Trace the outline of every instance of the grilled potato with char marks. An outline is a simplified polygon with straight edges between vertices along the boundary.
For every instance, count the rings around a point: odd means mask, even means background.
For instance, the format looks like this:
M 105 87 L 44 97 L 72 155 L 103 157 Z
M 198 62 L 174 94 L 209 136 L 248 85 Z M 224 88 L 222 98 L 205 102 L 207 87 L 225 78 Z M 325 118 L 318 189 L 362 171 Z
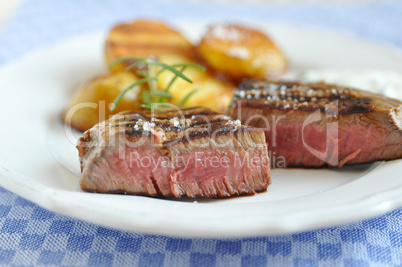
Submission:
M 179 63 L 196 63 L 195 48 L 183 35 L 162 23 L 153 21 L 138 20 L 132 23 L 118 25 L 111 30 L 106 41 L 105 52 L 107 64 L 118 58 L 124 56 L 155 57 L 157 60 L 169 65 Z M 177 78 L 169 92 L 172 96 L 170 102 L 174 104 L 179 104 L 182 99 L 190 92 L 194 89 L 198 88 L 197 92 L 193 94 L 185 103 L 185 107 L 196 106 L 208 107 L 218 112 L 224 112 L 229 104 L 235 87 L 233 83 L 219 80 L 210 71 L 205 73 L 199 70 L 190 67 L 185 70 L 184 74 L 194 81 L 192 84 Z M 163 90 L 171 80 L 173 74 L 169 72 L 164 72 L 158 79 L 158 89 Z M 134 62 L 126 61 L 113 66 L 112 72 L 116 72 L 123 71 L 123 69 Z
M 242 26 L 236 25 L 225 25 L 219 24 L 210 27 L 203 37 L 198 46 L 197 50 L 200 56 L 210 67 L 216 71 L 227 75 L 237 81 L 246 78 L 267 79 L 265 78 L 273 79 L 277 78 L 287 70 L 287 61 L 282 51 L 274 44 L 270 38 L 260 31 Z
M 189 58 L 193 58 L 194 52 L 194 47 L 183 35 L 160 22 L 142 20 L 138 20 L 131 23 L 117 25 L 111 30 L 107 38 L 105 46 L 105 55 L 107 64 L 120 57 L 125 56 L 150 57 L 155 57 L 158 59 L 160 55 L 173 54 L 183 55 Z M 113 67 L 112 71 L 115 72 L 121 71 L 133 62 L 126 61 Z
M 194 89 L 198 90 L 185 102 L 184 107 L 198 106 L 207 107 L 220 113 L 225 112 L 230 103 L 235 86 L 234 81 L 247 77 L 258 78 L 273 77 L 282 73 L 286 68 L 286 60 L 281 51 L 263 34 L 254 30 L 238 26 L 225 26 L 222 39 L 222 28 L 211 27 L 197 48 L 199 53 L 211 69 L 205 72 L 189 67 L 183 73 L 193 81 L 193 84 L 178 78 L 168 92 L 173 96 L 168 101 L 174 104 L 178 104 Z M 105 56 L 107 64 L 122 56 L 152 57 L 159 61 L 170 65 L 178 63 L 196 63 L 199 58 L 196 49 L 183 35 L 161 22 L 142 20 L 118 25 L 110 31 L 105 44 Z M 64 121 L 76 129 L 83 131 L 88 129 L 111 114 L 125 110 L 139 109 L 142 102 L 140 98 L 142 90 L 147 89 L 147 84 L 136 87 L 125 95 L 113 113 L 109 112 L 109 106 L 125 88 L 139 79 L 135 73 L 140 67 L 129 72 L 124 72 L 125 68 L 134 62 L 126 61 L 117 64 L 112 68 L 111 73 L 96 77 L 89 81 L 75 92 L 63 115 Z M 159 90 L 164 90 L 174 76 L 171 72 L 165 71 L 158 77 L 157 86 Z M 82 107 L 74 112 L 72 117 L 70 111 L 80 103 L 95 104 L 97 107 Z M 230 79 L 224 80 L 218 79 L 215 75 L 219 72 L 226 73 Z M 104 106 L 98 105 L 105 102 Z

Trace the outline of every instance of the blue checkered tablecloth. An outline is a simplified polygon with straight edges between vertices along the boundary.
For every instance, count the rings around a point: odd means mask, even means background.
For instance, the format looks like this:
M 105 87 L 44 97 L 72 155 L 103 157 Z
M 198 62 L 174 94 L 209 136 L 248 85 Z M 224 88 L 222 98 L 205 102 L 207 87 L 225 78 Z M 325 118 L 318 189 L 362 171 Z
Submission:
M 0 187 L 0 265 L 54 265 L 77 266 L 85 265 L 96 266 L 136 266 L 259 266 L 263 265 L 276 266 L 288 265 L 303 266 L 355 266 L 402 265 L 402 210 L 397 210 L 383 216 L 347 225 L 288 235 L 234 239 L 185 239 L 126 232 L 110 229 L 50 212 Z M 184 3 L 178 0 L 168 1 L 156 0 L 138 1 L 120 0 L 116 1 L 78 0 L 66 1 L 32 0 L 24 2 L 0 35 L 0 64 L 6 63 L 33 50 L 59 41 L 73 35 L 94 30 L 108 30 L 112 24 L 137 17 L 155 17 L 167 20 L 172 18 L 225 19 L 241 18 L 266 19 L 318 26 L 347 32 L 369 39 L 402 47 L 402 1 L 347 4 L 312 4 L 274 5 L 238 4 L 230 6 L 226 3 L 199 2 L 189 1 Z

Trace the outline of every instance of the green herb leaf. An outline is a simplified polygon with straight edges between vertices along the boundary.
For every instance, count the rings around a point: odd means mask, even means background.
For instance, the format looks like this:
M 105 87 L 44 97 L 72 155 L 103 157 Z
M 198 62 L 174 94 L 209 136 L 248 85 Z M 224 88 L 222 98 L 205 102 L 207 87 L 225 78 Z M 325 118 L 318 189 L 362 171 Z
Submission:
M 166 86 L 165 91 L 166 92 L 168 92 L 171 87 L 177 78 L 179 76 L 175 75 L 170 81 L 168 85 Z M 186 66 L 182 66 L 182 69 L 181 67 L 180 72 L 183 72 L 186 68 Z
M 140 59 L 136 62 L 132 64 L 127 67 L 126 67 L 124 71 L 128 71 L 134 68 L 143 63 L 147 60 L 145 57 L 144 59 Z
M 146 78 L 139 80 L 125 88 L 116 98 L 112 104 L 112 107 L 111 105 L 110 110 L 111 112 L 115 110 L 118 104 L 121 100 L 124 95 L 130 90 L 134 87 L 143 83 L 147 82 L 149 80 Z
M 172 95 L 164 91 L 155 91 L 155 93 L 153 94 L 160 96 L 170 98 L 172 97 Z
M 187 94 L 180 102 L 178 105 L 180 107 L 181 107 L 187 102 L 190 97 L 198 91 L 198 88 L 196 88 L 194 89 Z
M 117 64 L 121 62 L 127 61 L 130 60 L 136 61 L 139 60 L 143 60 L 145 61 L 149 59 L 142 57 L 136 57 L 128 56 L 126 57 L 121 57 L 114 60 L 110 63 L 109 62 L 108 68 L 110 69 Z
M 179 71 L 175 68 L 169 65 L 165 64 L 161 62 L 155 61 L 154 64 L 159 66 L 165 69 L 170 71 L 176 75 L 190 83 L 192 83 L 192 80 L 190 79 L 181 72 Z
M 200 65 L 193 63 L 182 63 L 178 64 L 173 64 L 172 67 L 190 67 L 200 70 L 204 72 L 206 69 L 206 68 Z
M 151 105 L 152 103 L 152 101 L 151 96 L 149 91 L 143 91 L 141 97 L 142 101 L 147 105 Z
M 140 76 L 147 77 L 148 77 L 148 71 L 143 70 L 140 70 L 136 71 L 136 74 Z

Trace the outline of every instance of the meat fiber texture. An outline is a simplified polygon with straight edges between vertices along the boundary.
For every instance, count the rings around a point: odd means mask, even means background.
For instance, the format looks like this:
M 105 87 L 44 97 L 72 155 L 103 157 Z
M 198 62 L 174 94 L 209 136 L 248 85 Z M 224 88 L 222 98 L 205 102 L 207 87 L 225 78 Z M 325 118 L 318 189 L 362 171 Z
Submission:
M 251 127 L 241 126 L 239 121 L 233 121 L 228 117 L 203 108 L 189 108 L 180 110 L 168 109 L 164 110 L 120 113 L 86 131 L 77 146 L 80 157 L 82 176 L 80 183 L 82 189 L 86 191 L 106 193 L 118 193 L 153 196 L 176 197 L 186 196 L 191 198 L 198 197 L 205 197 L 214 198 L 245 194 L 253 194 L 261 191 L 265 191 L 270 183 L 270 169 L 265 138 L 263 130 Z
M 361 90 L 321 83 L 305 84 L 291 82 L 254 81 L 249 80 L 243 82 L 236 91 L 229 110 L 229 115 L 234 119 L 239 119 L 243 125 L 247 125 L 264 129 L 271 160 L 281 158 L 282 167 L 338 167 L 349 165 L 369 163 L 382 160 L 391 160 L 402 158 L 402 102 L 391 98 Z

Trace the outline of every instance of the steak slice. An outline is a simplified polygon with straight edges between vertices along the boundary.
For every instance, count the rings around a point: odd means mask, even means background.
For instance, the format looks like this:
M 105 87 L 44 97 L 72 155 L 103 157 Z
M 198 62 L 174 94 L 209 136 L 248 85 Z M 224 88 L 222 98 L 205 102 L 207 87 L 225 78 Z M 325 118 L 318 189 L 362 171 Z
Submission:
M 270 174 L 269 159 L 263 130 L 251 127 L 241 126 L 239 121 L 233 121 L 227 116 L 218 114 L 208 109 L 202 108 L 187 108 L 180 110 L 169 109 L 152 111 L 124 112 L 120 113 L 86 131 L 77 146 L 80 158 L 82 175 L 80 183 L 82 189 L 86 191 L 108 193 L 119 193 L 140 195 L 174 197 L 187 196 L 191 198 L 198 197 L 208 197 L 212 198 L 254 193 L 266 190 L 270 182 Z
M 234 119 L 239 119 L 243 125 L 247 125 L 264 129 L 272 165 L 276 167 L 317 167 L 332 166 L 339 167 L 346 165 L 369 163 L 380 160 L 392 160 L 402 157 L 402 102 L 380 95 L 355 89 L 321 83 L 305 84 L 289 82 L 253 81 L 248 80 L 243 82 L 236 91 L 229 110 L 229 115 Z M 278 162 L 280 158 L 283 166 L 276 166 L 274 159 Z

